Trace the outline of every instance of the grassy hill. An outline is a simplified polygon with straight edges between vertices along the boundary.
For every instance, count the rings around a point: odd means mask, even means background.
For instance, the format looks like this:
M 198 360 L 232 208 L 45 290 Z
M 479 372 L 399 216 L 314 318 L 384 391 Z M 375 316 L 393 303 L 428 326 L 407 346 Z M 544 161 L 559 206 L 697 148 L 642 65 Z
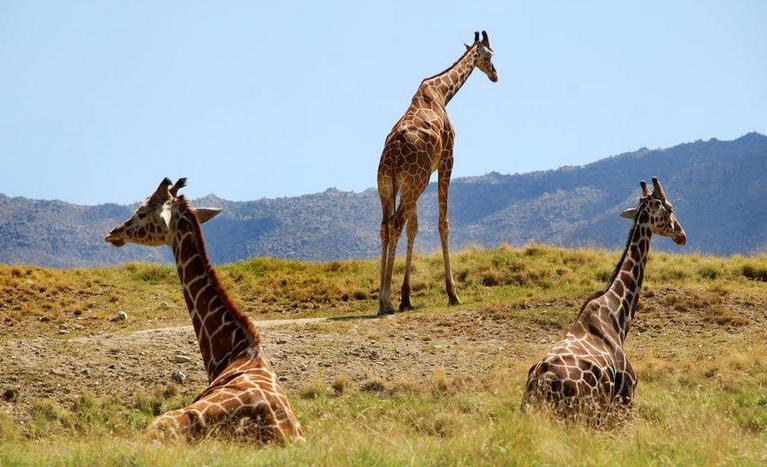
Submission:
M 117 464 L 162 465 L 235 463 L 339 465 L 443 464 L 576 463 L 626 465 L 712 463 L 759 464 L 767 461 L 767 267 L 767 256 L 721 257 L 651 252 L 638 317 L 627 340 L 627 352 L 640 378 L 633 420 L 613 432 L 589 431 L 518 411 L 527 369 L 563 336 L 586 296 L 604 286 L 620 253 L 612 250 L 568 249 L 534 245 L 523 248 L 468 249 L 454 255 L 454 268 L 462 307 L 446 308 L 440 254 L 415 257 L 413 311 L 375 320 L 378 266 L 375 261 L 339 261 L 316 263 L 260 258 L 220 266 L 219 270 L 234 300 L 254 319 L 260 320 L 266 348 L 303 422 L 307 444 L 256 449 L 248 445 L 209 439 L 198 445 L 157 446 L 143 441 L 140 433 L 156 414 L 189 403 L 206 383 L 173 268 L 137 262 L 111 268 L 61 269 L 0 265 L 0 464 Z M 189 380 L 179 385 L 169 377 L 174 368 L 186 372 Z M 173 363 L 177 352 L 193 356 L 191 364 Z M 109 320 L 120 309 L 129 315 L 126 321 Z M 296 318 L 329 318 L 320 320 L 279 321 Z M 394 280 L 401 280 L 402 267 L 399 263 Z

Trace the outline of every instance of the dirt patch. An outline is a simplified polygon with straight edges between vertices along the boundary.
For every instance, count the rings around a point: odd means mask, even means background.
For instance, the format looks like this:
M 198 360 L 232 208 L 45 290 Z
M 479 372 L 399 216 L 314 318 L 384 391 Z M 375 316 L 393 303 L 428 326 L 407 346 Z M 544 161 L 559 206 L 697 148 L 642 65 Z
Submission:
M 568 301 L 533 305 L 509 306 L 487 306 L 475 309 L 450 309 L 438 312 L 409 312 L 379 319 L 369 316 L 260 321 L 264 349 L 289 392 L 297 396 L 306 385 L 320 382 L 328 387 L 364 389 L 374 382 L 403 386 L 432 379 L 435 374 L 477 381 L 501 367 L 523 372 L 561 338 L 577 314 L 577 307 Z M 191 325 L 120 333 L 103 333 L 82 337 L 44 337 L 7 340 L 0 344 L 0 392 L 0 408 L 19 422 L 29 418 L 31 405 L 37 400 L 50 398 L 65 406 L 71 404 L 84 392 L 98 397 L 115 396 L 129 405 L 138 391 L 151 391 L 169 384 L 176 385 L 181 395 L 194 397 L 208 384 Z M 743 322 L 719 324 L 706 319 L 707 309 L 679 309 L 679 302 L 670 290 L 664 289 L 647 295 L 627 344 L 627 352 L 638 357 L 648 352 L 648 344 L 657 352 L 677 352 L 679 346 L 699 347 L 695 342 L 736 335 L 741 339 L 763 338 L 765 317 L 756 304 L 737 296 L 728 296 L 714 303 L 741 318 Z M 181 371 L 188 377 L 182 385 L 172 381 L 173 371 Z M 188 362 L 177 363 L 177 355 L 191 357 Z M 696 302 L 705 308 L 707 295 Z
M 531 336 L 504 325 L 503 320 L 487 317 L 476 311 L 459 311 L 428 320 L 416 313 L 376 319 L 366 317 L 284 320 L 259 322 L 265 350 L 287 388 L 296 391 L 309 381 L 320 379 L 330 383 L 340 375 L 351 380 L 348 385 L 359 387 L 369 380 L 424 380 L 442 368 L 449 374 L 470 374 L 481 372 L 510 359 L 531 358 L 520 353 L 519 341 L 530 342 Z M 124 334 L 103 334 L 72 338 L 40 338 L 11 340 L 0 344 L 0 388 L 16 390 L 13 402 L 0 400 L 0 406 L 18 420 L 27 418 L 31 402 L 49 397 L 67 406 L 84 392 L 98 396 L 115 396 L 129 403 L 138 389 L 150 390 L 173 382 L 172 373 L 177 370 L 187 375 L 187 380 L 179 386 L 180 394 L 194 396 L 208 384 L 192 326 L 153 329 Z M 177 355 L 191 356 L 191 361 L 182 364 L 175 361 Z M 540 341 L 551 343 L 556 336 L 546 337 L 539 333 Z

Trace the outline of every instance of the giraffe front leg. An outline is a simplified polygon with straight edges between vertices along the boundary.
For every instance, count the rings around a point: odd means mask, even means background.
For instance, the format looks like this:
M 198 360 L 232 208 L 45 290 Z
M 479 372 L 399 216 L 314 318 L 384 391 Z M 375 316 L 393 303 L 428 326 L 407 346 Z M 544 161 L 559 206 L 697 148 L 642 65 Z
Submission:
M 186 408 L 169 411 L 155 419 L 147 429 L 145 434 L 146 438 L 156 441 L 165 442 L 193 438 L 201 432 L 205 424 L 199 411 L 192 409 L 191 406 Z
M 439 231 L 442 249 L 445 272 L 446 292 L 449 299 L 449 305 L 460 305 L 461 303 L 457 295 L 451 268 L 448 239 L 449 235 L 448 206 L 448 192 L 453 161 L 452 153 L 447 157 L 443 157 L 439 167 L 438 180 L 439 220 Z
M 614 401 L 618 404 L 629 409 L 633 406 L 633 400 L 635 391 L 637 384 L 637 377 L 628 359 L 625 359 L 623 363 L 625 367 L 621 370 L 617 370 L 615 378 L 615 392 Z

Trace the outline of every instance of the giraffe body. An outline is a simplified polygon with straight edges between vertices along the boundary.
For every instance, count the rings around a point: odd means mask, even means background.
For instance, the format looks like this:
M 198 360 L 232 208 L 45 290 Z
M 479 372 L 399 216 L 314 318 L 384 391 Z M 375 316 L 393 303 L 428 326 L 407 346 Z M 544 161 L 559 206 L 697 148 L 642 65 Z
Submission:
M 179 438 L 192 439 L 216 435 L 251 440 L 261 443 L 270 442 L 282 443 L 301 438 L 300 425 L 285 394 L 277 379 L 274 371 L 266 358 L 258 352 L 248 351 L 234 361 L 187 407 L 167 412 L 156 419 L 148 429 L 148 434 L 151 438 L 162 439 L 174 439 Z
M 575 323 L 565 337 L 539 362 L 530 368 L 522 406 L 545 405 L 559 417 L 583 419 L 590 424 L 601 425 L 615 416 L 620 417 L 632 404 L 637 383 L 637 377 L 623 349 L 623 345 L 636 312 L 652 233 L 667 236 L 682 245 L 686 243 L 685 232 L 676 218 L 659 181 L 653 177 L 654 191 L 650 195 L 645 183 L 641 184 L 643 193 L 638 208 L 626 211 L 622 215 L 633 219 L 626 246 L 607 287 L 586 301 Z
M 393 265 L 396 254 L 396 247 L 403 229 L 407 226 L 407 247 L 405 273 L 402 287 L 400 310 L 411 309 L 410 292 L 410 280 L 413 245 L 418 228 L 417 201 L 425 189 L 433 172 L 438 170 L 439 228 L 445 270 L 446 290 L 450 304 L 460 304 L 455 288 L 449 258 L 448 235 L 448 190 L 453 164 L 454 131 L 447 114 L 446 105 L 468 78 L 475 67 L 480 68 L 493 82 L 497 81 L 497 74 L 491 60 L 493 54 L 484 30 L 482 41 L 475 32 L 475 41 L 455 64 L 443 72 L 423 81 L 414 96 L 409 107 L 387 136 L 377 172 L 377 184 L 382 210 L 380 233 L 382 246 L 379 298 L 379 314 L 390 313 L 394 310 L 391 303 L 391 286 Z M 401 200 L 396 206 L 397 194 Z
M 165 179 L 154 194 L 138 208 L 134 216 L 108 234 L 105 240 L 117 246 L 130 242 L 156 246 L 169 245 L 173 251 L 185 301 L 188 308 L 210 384 L 189 407 L 168 412 L 157 418 L 148 429 L 149 436 L 165 439 L 183 438 L 192 439 L 215 435 L 221 435 L 249 439 L 255 442 L 283 442 L 302 438 L 299 421 L 262 348 L 259 334 L 252 321 L 231 302 L 208 258 L 200 225 L 218 214 L 220 210 L 205 208 L 192 208 L 182 196 L 176 196 L 179 189 L 185 185 L 185 179 L 180 179 L 172 189 L 170 180 Z

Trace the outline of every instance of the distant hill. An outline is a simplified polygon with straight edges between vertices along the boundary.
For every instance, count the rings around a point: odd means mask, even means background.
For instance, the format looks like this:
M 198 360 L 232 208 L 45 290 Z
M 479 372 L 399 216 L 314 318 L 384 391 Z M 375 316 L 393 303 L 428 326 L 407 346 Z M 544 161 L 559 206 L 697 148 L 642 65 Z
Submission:
M 451 243 L 453 250 L 470 245 L 494 246 L 500 243 L 519 245 L 534 241 L 569 246 L 591 245 L 618 247 L 624 243 L 628 224 L 616 215 L 622 209 L 634 205 L 639 190 L 637 181 L 659 175 L 688 234 L 687 251 L 721 254 L 763 252 L 767 246 L 767 136 L 751 132 L 733 141 L 705 140 L 652 151 L 644 148 L 583 166 L 514 175 L 491 173 L 484 176 L 454 179 L 451 184 Z M 297 197 L 240 202 L 227 201 L 212 195 L 192 202 L 196 205 L 224 207 L 224 213 L 203 227 L 212 257 L 218 263 L 262 255 L 313 260 L 370 257 L 380 255 L 379 238 L 380 208 L 375 188 L 358 193 L 330 189 L 325 192 Z M 170 261 L 168 249 L 145 248 L 131 245 L 118 249 L 103 242 L 104 233 L 131 215 L 132 207 L 116 205 L 80 206 L 58 201 L 31 200 L 0 195 L 0 262 L 27 263 L 62 267 L 121 263 L 129 260 Z M 415 248 L 425 253 L 439 249 L 436 190 L 432 182 L 419 203 L 419 232 Z M 670 241 L 655 241 L 653 248 L 676 249 Z M 376 166 L 371 155 L 371 171 Z

